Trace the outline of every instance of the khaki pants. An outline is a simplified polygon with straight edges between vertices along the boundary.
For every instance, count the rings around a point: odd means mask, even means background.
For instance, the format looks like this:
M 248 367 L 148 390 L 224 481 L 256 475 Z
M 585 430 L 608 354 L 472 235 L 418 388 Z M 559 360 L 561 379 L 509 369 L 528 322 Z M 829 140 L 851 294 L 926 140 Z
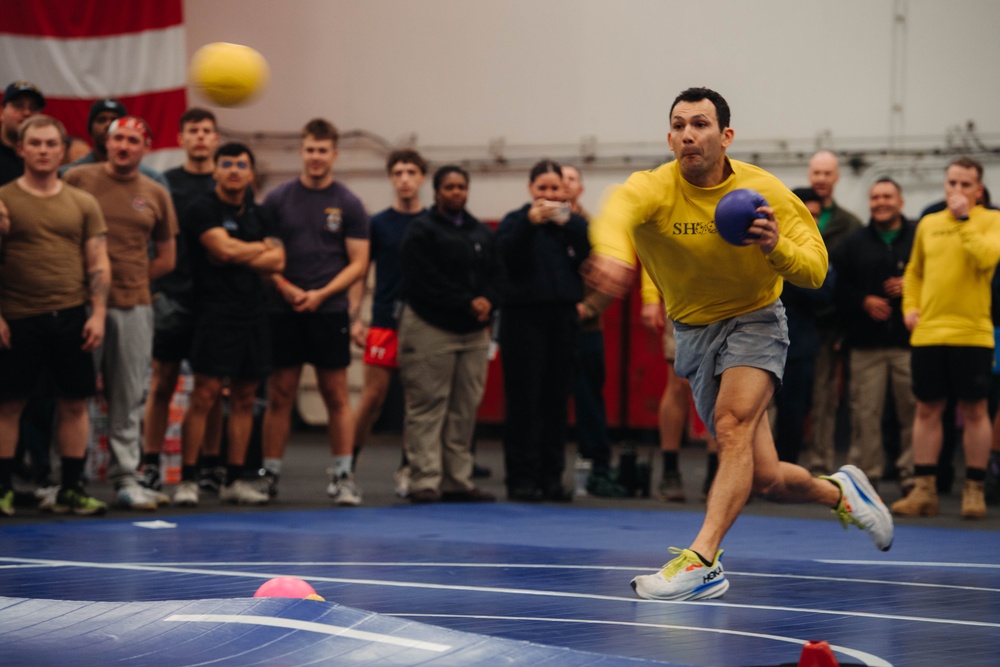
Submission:
M 913 475 L 912 435 L 915 406 L 915 398 L 912 393 L 911 382 L 910 350 L 897 348 L 876 349 L 853 349 L 850 353 L 850 373 L 851 441 L 848 456 L 848 462 L 859 467 L 871 480 L 876 481 L 882 477 L 884 470 L 882 419 L 886 401 L 886 387 L 891 383 L 900 429 L 900 454 L 896 462 L 903 479 Z
M 406 306 L 399 321 L 399 368 L 406 406 L 404 442 L 411 471 L 410 492 L 430 489 L 442 492 L 460 492 L 473 489 L 471 443 L 475 427 L 477 410 L 484 391 L 488 358 L 489 335 L 486 329 L 464 334 L 456 334 L 431 326 Z

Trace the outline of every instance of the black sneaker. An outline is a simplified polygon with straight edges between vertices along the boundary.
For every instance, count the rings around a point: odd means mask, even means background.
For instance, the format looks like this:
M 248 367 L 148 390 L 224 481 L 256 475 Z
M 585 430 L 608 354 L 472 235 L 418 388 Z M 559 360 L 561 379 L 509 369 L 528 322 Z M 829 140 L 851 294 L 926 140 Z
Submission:
M 994 505 L 1000 504 L 1000 452 L 993 451 L 990 454 L 987 467 L 987 471 L 984 488 L 985 499 L 987 504 Z
M 107 510 L 107 504 L 90 496 L 80 488 L 59 489 L 54 503 L 51 508 L 52 512 L 59 514 L 72 513 L 80 516 L 103 515 Z
M 139 484 L 145 488 L 154 491 L 162 491 L 162 481 L 160 467 L 156 464 L 144 464 Z
M 222 466 L 214 467 L 201 468 L 199 473 L 198 486 L 201 491 L 214 494 L 218 494 L 225 480 L 226 469 Z
M 170 502 L 170 497 L 162 491 L 162 480 L 159 466 L 155 464 L 145 464 L 138 482 L 138 483 L 156 503 L 158 505 L 168 505 Z
M 266 494 L 271 498 L 275 498 L 278 494 L 278 487 L 279 475 L 261 467 L 257 474 L 257 478 L 254 485 L 256 489 Z
M 607 474 L 596 473 L 592 473 L 588 479 L 587 486 L 587 493 L 592 496 L 610 498 L 623 498 L 628 496 L 628 490 L 622 485 L 618 483 Z
M 552 502 L 572 502 L 575 494 L 573 489 L 566 488 L 559 484 L 552 484 L 543 490 L 544 500 Z

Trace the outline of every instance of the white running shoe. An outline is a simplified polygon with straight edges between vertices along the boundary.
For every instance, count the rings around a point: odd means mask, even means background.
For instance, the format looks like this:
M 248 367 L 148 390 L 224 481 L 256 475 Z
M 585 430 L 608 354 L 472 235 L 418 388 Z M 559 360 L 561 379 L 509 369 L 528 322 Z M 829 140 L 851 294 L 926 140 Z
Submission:
M 410 477 L 410 469 L 408 465 L 406 466 L 402 466 L 393 472 L 394 490 L 397 497 L 406 499 L 409 495 Z
M 116 496 L 116 502 L 118 506 L 127 509 L 147 511 L 152 511 L 157 509 L 158 505 L 157 499 L 152 496 L 142 487 L 138 483 L 132 482 L 125 485 L 118 489 Z
M 720 597 L 728 590 L 729 584 L 720 561 L 723 550 L 718 551 L 711 566 L 706 567 L 694 550 L 670 547 L 669 552 L 678 555 L 655 574 L 637 576 L 631 582 L 632 588 L 640 598 L 655 600 L 700 600 Z
M 336 505 L 341 506 L 360 506 L 362 498 L 360 490 L 355 483 L 352 475 L 346 474 L 336 477 L 331 468 L 329 471 L 331 480 L 327 488 L 327 493 L 333 500 Z
M 252 485 L 242 480 L 237 480 L 230 485 L 221 487 L 219 493 L 220 502 L 227 503 L 245 505 L 261 505 L 266 504 L 269 500 L 269 496 L 253 488 Z
M 177 506 L 192 507 L 196 507 L 200 502 L 198 481 L 188 481 L 183 481 L 176 487 L 173 498 L 173 504 Z
M 38 509 L 45 511 L 52 511 L 56 501 L 60 485 L 54 485 L 46 487 L 40 487 L 35 490 L 35 496 L 39 501 Z
M 839 485 L 841 492 L 841 499 L 834 511 L 845 530 L 849 524 L 853 524 L 866 531 L 876 547 L 883 551 L 888 551 L 893 544 L 894 530 L 893 519 L 890 511 L 883 502 L 863 472 L 853 465 L 845 465 L 832 475 L 819 477 Z

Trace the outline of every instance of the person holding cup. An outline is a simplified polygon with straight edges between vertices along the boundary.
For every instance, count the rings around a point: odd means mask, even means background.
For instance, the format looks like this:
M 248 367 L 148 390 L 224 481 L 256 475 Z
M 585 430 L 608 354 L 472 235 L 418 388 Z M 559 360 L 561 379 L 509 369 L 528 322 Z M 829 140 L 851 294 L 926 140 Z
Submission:
M 573 493 L 563 485 L 568 400 L 574 384 L 583 286 L 579 270 L 590 251 L 586 219 L 569 211 L 560 165 L 550 160 L 541 160 L 530 171 L 528 188 L 532 201 L 505 216 L 496 231 L 507 275 L 507 289 L 501 304 L 501 319 L 498 336 L 504 377 L 505 409 L 504 450 L 508 498 L 520 501 L 571 501 Z

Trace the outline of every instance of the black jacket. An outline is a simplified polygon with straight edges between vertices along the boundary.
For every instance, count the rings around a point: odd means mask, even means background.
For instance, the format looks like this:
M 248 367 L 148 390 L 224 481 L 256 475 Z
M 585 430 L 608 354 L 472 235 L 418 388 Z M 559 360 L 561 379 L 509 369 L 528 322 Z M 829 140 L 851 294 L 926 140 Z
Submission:
M 560 226 L 553 223 L 531 224 L 527 216 L 531 204 L 527 204 L 520 209 L 508 213 L 497 228 L 497 234 L 506 270 L 508 287 L 503 301 L 503 305 L 521 305 L 555 303 L 576 303 L 583 300 L 583 285 L 579 270 L 590 251 L 586 220 L 575 213 L 565 225 Z
M 433 208 L 410 223 L 400 245 L 400 261 L 403 277 L 400 296 L 423 320 L 436 327 L 455 333 L 466 333 L 486 327 L 489 323 L 479 322 L 470 306 L 475 297 L 484 296 L 496 309 L 502 292 L 503 270 L 495 235 L 488 227 L 463 210 L 461 225 L 457 226 Z
M 845 343 L 856 348 L 909 347 L 909 334 L 903 322 L 901 297 L 889 298 L 893 313 L 887 321 L 879 322 L 871 318 L 862 307 L 864 298 L 869 295 L 885 296 L 881 285 L 888 278 L 902 276 L 910 257 L 916 227 L 904 218 L 901 232 L 889 246 L 883 241 L 872 224 L 852 232 L 837 246 L 831 255 L 831 260 L 837 272 L 837 306 L 842 328 L 846 333 Z

